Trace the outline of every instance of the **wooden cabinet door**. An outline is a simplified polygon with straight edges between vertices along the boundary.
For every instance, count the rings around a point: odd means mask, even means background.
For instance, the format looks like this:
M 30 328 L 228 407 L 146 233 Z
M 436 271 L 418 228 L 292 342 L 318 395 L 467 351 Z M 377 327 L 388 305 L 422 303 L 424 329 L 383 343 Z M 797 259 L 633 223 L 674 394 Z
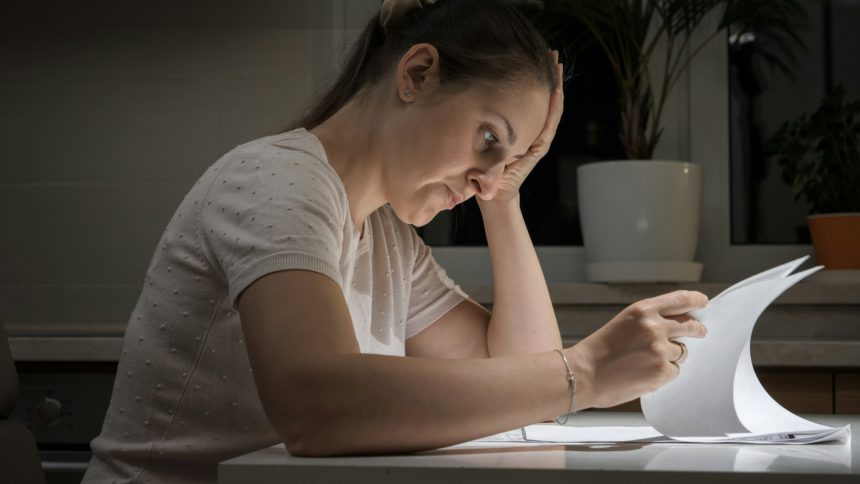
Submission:
M 835 410 L 837 414 L 860 414 L 860 373 L 837 373 L 835 376 Z

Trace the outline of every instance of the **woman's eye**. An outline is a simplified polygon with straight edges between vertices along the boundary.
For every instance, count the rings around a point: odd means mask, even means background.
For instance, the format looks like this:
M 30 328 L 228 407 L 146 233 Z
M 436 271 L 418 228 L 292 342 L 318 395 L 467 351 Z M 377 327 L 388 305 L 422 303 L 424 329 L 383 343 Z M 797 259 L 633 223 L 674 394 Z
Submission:
M 484 140 L 485 144 L 489 147 L 500 142 L 500 140 L 495 136 L 491 130 L 485 128 L 484 133 Z

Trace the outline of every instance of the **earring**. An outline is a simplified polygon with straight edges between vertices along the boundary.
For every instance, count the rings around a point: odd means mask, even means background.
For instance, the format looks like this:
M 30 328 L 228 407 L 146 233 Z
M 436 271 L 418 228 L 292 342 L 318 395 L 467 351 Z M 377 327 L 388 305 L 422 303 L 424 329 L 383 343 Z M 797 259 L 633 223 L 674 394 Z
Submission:
M 409 97 L 412 95 L 412 91 L 408 89 L 407 88 L 404 92 L 404 96 Z

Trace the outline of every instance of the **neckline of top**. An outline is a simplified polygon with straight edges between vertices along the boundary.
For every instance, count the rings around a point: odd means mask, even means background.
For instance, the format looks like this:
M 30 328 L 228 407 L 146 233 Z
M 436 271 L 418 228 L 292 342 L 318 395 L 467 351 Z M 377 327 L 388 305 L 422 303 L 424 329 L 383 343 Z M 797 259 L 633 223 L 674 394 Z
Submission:
M 324 164 L 334 175 L 338 183 L 338 186 L 347 201 L 347 205 L 349 204 L 348 196 L 344 185 L 340 177 L 329 161 L 327 154 L 321 140 L 313 133 L 302 126 L 286 133 L 297 133 L 306 136 L 315 146 L 319 158 Z M 361 244 L 365 244 L 369 236 L 368 223 L 367 219 L 364 220 L 360 229 L 355 225 L 349 212 L 349 206 L 347 206 L 348 213 L 347 218 L 352 234 L 358 239 Z

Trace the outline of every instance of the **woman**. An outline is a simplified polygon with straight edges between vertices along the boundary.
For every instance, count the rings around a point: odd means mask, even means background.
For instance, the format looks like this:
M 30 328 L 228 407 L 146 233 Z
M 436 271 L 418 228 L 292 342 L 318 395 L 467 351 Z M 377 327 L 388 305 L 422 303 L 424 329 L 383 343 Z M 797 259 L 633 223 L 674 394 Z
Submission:
M 704 335 L 704 327 L 686 313 L 707 303 L 703 294 L 681 291 L 634 304 L 576 346 L 563 349 L 547 288 L 519 209 L 518 188 L 551 143 L 562 112 L 562 67 L 536 30 L 513 8 L 498 0 L 387 0 L 364 31 L 337 82 L 296 129 L 241 145 L 216 162 L 189 192 L 166 229 L 149 268 L 140 299 L 129 321 L 112 400 L 100 435 L 91 443 L 94 455 L 84 482 L 214 482 L 218 461 L 283 441 L 294 456 L 415 451 L 444 446 L 563 415 L 582 408 L 612 406 L 655 389 L 676 375 L 684 347 L 671 338 Z M 445 275 L 410 225 L 421 225 L 472 196 L 478 197 L 494 269 L 494 304 L 492 314 L 473 302 Z

